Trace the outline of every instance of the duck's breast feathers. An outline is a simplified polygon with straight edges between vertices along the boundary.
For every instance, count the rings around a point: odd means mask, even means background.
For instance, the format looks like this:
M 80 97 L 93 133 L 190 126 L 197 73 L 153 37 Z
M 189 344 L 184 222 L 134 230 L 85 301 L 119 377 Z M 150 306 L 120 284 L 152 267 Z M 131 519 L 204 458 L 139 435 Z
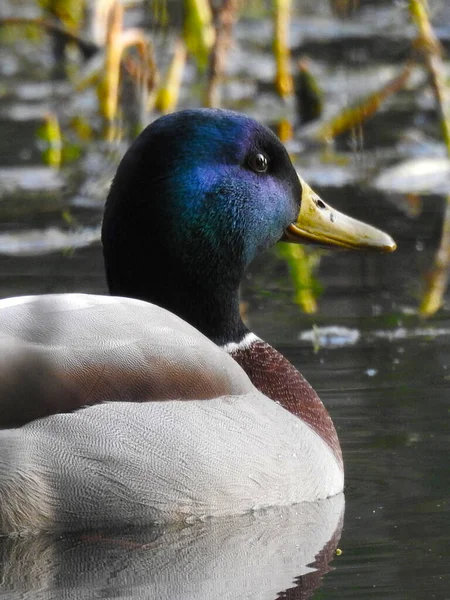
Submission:
M 334 425 L 325 407 L 312 387 L 295 367 L 279 352 L 267 343 L 250 333 L 238 344 L 225 344 L 224 348 L 244 370 L 256 388 L 264 394 L 278 403 L 291 413 L 309 425 L 331 449 L 340 465 L 343 466 L 341 449 Z
M 2 383 L 0 391 L 0 427 L 21 424 L 47 414 L 71 411 L 85 405 L 106 401 L 126 401 L 135 402 L 177 399 L 211 399 L 219 396 L 241 394 L 253 388 L 245 374 L 229 356 L 195 329 L 171 313 L 159 307 L 133 299 L 79 294 L 62 294 L 13 298 L 0 301 L 0 376 Z

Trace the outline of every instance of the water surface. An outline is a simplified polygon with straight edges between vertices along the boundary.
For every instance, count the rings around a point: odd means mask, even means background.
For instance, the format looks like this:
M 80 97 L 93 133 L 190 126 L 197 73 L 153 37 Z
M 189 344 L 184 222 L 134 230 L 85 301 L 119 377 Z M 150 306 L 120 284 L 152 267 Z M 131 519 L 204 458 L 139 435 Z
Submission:
M 323 289 L 317 315 L 306 316 L 295 302 L 287 266 L 275 249 L 255 262 L 242 285 L 248 323 L 257 334 L 273 344 L 297 366 L 317 390 L 333 417 L 342 445 L 346 470 L 345 517 L 342 497 L 315 507 L 300 507 L 172 529 L 142 531 L 94 532 L 51 538 L 4 540 L 0 543 L 0 598 L 114 597 L 119 598 L 237 598 L 442 599 L 450 597 L 450 472 L 448 466 L 450 429 L 448 389 L 450 385 L 450 316 L 448 298 L 435 317 L 424 322 L 417 315 L 424 275 L 437 247 L 445 198 L 436 192 L 415 203 L 405 195 L 376 189 L 376 176 L 384 169 L 415 156 L 443 156 L 435 115 L 424 91 L 399 96 L 367 126 L 364 147 L 353 153 L 349 136 L 338 141 L 339 161 L 323 163 L 321 149 L 309 148 L 299 133 L 291 143 L 299 169 L 330 203 L 389 231 L 398 243 L 398 251 L 389 257 L 345 252 L 323 255 L 316 275 Z M 106 294 L 99 235 L 101 212 L 107 186 L 123 146 L 111 148 L 95 137 L 77 159 L 57 173 L 43 165 L 36 130 L 45 111 L 63 104 L 62 121 L 75 111 L 69 89 L 59 82 L 41 83 L 51 61 L 44 40 L 40 56 L 31 42 L 7 46 L 3 69 L 9 88 L 0 98 L 0 270 L 0 296 L 77 291 Z M 372 77 L 380 80 L 404 55 L 412 32 L 405 25 L 405 13 L 381 2 L 376 13 L 370 3 L 351 23 L 333 22 L 322 12 L 326 3 L 318 3 L 304 20 L 295 20 L 293 30 L 296 53 L 311 52 L 325 83 L 331 108 L 342 102 L 346 82 L 351 81 L 351 92 L 363 88 L 372 80 L 361 66 L 361 48 L 374 58 Z M 246 21 L 238 31 L 227 85 L 229 103 L 270 122 L 285 109 L 267 87 L 274 70 L 270 57 L 270 25 Z M 382 45 L 372 26 L 375 16 L 382 25 L 390 22 Z M 83 111 L 88 118 L 94 113 L 92 97 L 81 96 Z M 439 32 L 447 44 L 450 28 L 443 15 Z M 185 90 L 184 104 L 197 105 L 191 90 Z

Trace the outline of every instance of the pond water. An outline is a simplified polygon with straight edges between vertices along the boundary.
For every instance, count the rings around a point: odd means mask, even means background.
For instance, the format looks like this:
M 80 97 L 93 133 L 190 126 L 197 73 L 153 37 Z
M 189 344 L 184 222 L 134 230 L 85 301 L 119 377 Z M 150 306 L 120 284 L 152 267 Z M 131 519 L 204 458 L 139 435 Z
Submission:
M 274 345 L 307 377 L 330 411 L 342 444 L 346 473 L 345 510 L 342 496 L 322 503 L 161 530 L 97 532 L 51 537 L 0 539 L 0 598 L 60 598 L 257 599 L 354 598 L 409 599 L 450 598 L 450 400 L 450 307 L 447 296 L 442 309 L 431 320 L 418 317 L 424 276 L 438 245 L 445 199 L 436 192 L 421 200 L 376 189 L 375 177 L 386 169 L 411 157 L 444 155 L 429 94 L 420 87 L 418 93 L 399 95 L 366 127 L 364 148 L 351 153 L 351 138 L 339 139 L 334 163 L 324 162 L 321 149 L 310 149 L 300 132 L 291 143 L 299 169 L 330 203 L 389 231 L 399 245 L 396 253 L 389 256 L 341 252 L 322 255 L 316 277 L 322 288 L 317 315 L 306 316 L 295 301 L 287 264 L 276 249 L 255 262 L 242 285 L 247 321 L 256 333 Z M 75 291 L 106 293 L 98 229 L 108 181 L 121 150 L 94 138 L 76 161 L 58 173 L 43 166 L 36 132 L 45 111 L 60 104 L 61 118 L 67 122 L 77 109 L 92 117 L 95 103 L 89 92 L 82 94 L 75 110 L 67 82 L 48 84 L 48 66 L 51 61 L 46 42 L 6 43 L 3 71 L 7 84 L 0 100 L 0 296 Z M 308 17 L 294 20 L 293 37 L 314 56 L 332 106 L 338 102 L 347 81 L 355 94 L 369 84 L 369 71 L 376 82 L 405 54 L 409 33 L 404 10 L 381 2 L 375 9 L 367 1 L 351 22 L 330 21 L 325 2 L 307 3 Z M 238 29 L 228 87 L 231 103 L 267 121 L 284 110 L 272 93 L 263 91 L 253 102 L 254 81 L 241 62 L 246 55 L 261 61 L 261 90 L 274 72 L 269 58 L 262 62 L 261 53 L 270 53 L 270 27 L 265 20 L 259 30 L 251 18 Z M 348 62 L 354 39 L 380 63 L 365 70 Z M 439 32 L 445 44 L 450 38 L 450 16 L 443 6 Z M 392 54 L 380 51 L 380 29 L 392 43 Z M 238 95 L 239 84 L 250 91 L 247 99 Z M 197 104 L 185 89 L 184 104 Z M 257 53 L 253 44 L 267 44 Z

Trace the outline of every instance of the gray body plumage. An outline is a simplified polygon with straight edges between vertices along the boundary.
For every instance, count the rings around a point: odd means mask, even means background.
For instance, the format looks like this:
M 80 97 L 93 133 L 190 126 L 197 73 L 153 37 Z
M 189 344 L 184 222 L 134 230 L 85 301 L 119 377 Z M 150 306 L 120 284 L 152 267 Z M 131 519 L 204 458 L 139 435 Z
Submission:
M 65 414 L 56 414 L 32 421 L 24 426 L 0 430 L 0 532 L 7 533 L 28 530 L 54 530 L 186 520 L 243 513 L 264 507 L 310 501 L 335 495 L 343 489 L 343 473 L 329 447 L 309 426 L 255 389 L 243 371 L 228 355 L 193 328 L 165 310 L 136 300 L 95 296 L 64 295 L 0 301 L 3 317 L 0 331 L 6 352 L 10 348 L 16 362 L 19 348 L 43 355 L 47 368 L 42 371 L 44 378 L 76 368 L 89 371 L 108 357 L 108 364 L 120 369 L 119 383 L 139 370 L 140 376 L 154 377 L 152 358 L 156 358 L 157 376 L 164 379 L 161 356 L 181 374 L 188 367 L 220 380 L 219 388 L 229 392 L 217 397 L 160 399 L 152 398 L 145 402 L 119 397 L 113 392 L 122 389 L 110 371 L 109 398 L 96 405 Z

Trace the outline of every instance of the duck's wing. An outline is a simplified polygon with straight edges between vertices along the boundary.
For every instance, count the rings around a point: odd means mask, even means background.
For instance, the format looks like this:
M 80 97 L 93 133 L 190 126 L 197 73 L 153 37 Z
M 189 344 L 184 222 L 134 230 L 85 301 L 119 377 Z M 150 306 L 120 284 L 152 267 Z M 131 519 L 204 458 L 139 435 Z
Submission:
M 153 400 L 190 399 L 208 399 L 220 396 L 245 393 L 253 388 L 246 375 L 233 359 L 194 328 L 168 311 L 145 302 L 126 298 L 77 294 L 62 294 L 13 298 L 0 301 L 0 428 L 23 424 L 39 417 L 51 414 L 72 411 L 83 406 L 108 401 L 144 402 Z

